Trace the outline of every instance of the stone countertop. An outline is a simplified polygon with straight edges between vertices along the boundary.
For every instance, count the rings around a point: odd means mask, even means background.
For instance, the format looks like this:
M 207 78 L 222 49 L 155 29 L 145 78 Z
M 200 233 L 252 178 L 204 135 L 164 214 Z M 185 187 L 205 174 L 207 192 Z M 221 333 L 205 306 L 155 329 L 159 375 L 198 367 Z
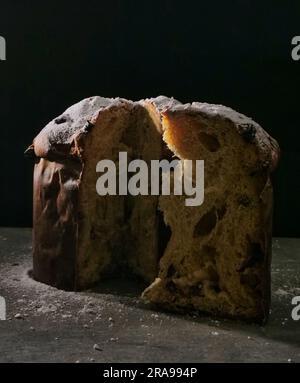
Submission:
M 94 289 L 78 293 L 61 291 L 35 281 L 30 277 L 31 263 L 31 229 L 0 228 L 0 295 L 6 299 L 6 320 L 0 320 L 0 362 L 181 362 L 300 362 L 300 322 L 292 319 L 292 298 L 300 295 L 300 239 L 277 238 L 273 240 L 272 284 L 272 310 L 268 324 L 264 326 L 252 325 L 240 322 L 203 317 L 184 316 L 163 312 L 153 311 L 140 302 L 139 293 L 143 290 L 139 283 L 126 280 L 114 280 L 103 283 Z

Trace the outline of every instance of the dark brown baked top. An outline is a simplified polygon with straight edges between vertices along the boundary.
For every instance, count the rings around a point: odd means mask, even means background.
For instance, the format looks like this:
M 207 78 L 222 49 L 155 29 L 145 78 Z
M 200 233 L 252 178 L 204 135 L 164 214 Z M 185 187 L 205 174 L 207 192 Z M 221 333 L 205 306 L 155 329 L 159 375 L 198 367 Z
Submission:
M 95 96 L 85 99 L 73 105 L 60 115 L 47 124 L 34 139 L 32 145 L 28 148 L 27 152 L 33 152 L 36 157 L 45 158 L 56 160 L 68 156 L 76 154 L 71 149 L 76 138 L 82 134 L 88 134 L 89 130 L 97 120 L 101 111 L 108 108 L 123 106 L 133 108 L 135 104 L 145 105 L 152 104 L 157 110 L 159 114 L 170 114 L 177 112 L 196 114 L 212 119 L 232 121 L 240 135 L 248 142 L 257 146 L 259 150 L 261 162 L 266 169 L 275 170 L 279 157 L 279 147 L 276 141 L 257 123 L 250 118 L 227 107 L 220 105 L 196 102 L 185 104 L 180 103 L 178 100 L 164 96 L 142 100 L 138 102 L 134 102 L 120 98 L 106 98 Z

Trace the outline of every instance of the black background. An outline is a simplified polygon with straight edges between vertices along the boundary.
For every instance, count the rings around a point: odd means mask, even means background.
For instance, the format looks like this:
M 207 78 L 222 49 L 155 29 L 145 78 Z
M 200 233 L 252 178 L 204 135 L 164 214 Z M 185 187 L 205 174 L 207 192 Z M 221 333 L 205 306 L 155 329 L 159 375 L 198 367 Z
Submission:
M 272 135 L 279 141 L 282 151 L 280 166 L 274 176 L 275 195 L 274 236 L 300 236 L 300 204 L 298 200 L 300 194 L 299 105 L 300 77 L 300 62 L 291 59 L 292 37 L 300 34 L 300 1 L 252 1 L 248 0 L 232 1 L 178 1 L 174 0 L 146 1 L 114 0 L 108 1 L 36 2 L 0 1 L 0 34 L 7 40 L 7 61 L 0 61 L 0 137 L 1 151 L 0 226 L 31 226 L 32 192 L 32 163 L 23 157 L 24 150 L 45 124 L 72 104 L 88 96 L 96 95 L 137 99 L 163 94 L 174 97 L 184 102 L 203 101 L 228 105 L 255 119 Z

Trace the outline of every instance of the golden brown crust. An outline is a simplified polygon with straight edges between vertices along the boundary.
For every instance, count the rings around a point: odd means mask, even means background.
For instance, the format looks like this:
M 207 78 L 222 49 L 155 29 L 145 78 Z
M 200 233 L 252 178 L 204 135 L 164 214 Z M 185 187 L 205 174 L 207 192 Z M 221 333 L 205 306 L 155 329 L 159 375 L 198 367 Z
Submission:
M 174 104 L 162 110 L 162 116 L 170 117 L 175 114 L 192 115 L 197 115 L 210 121 L 230 121 L 235 127 L 237 131 L 247 143 L 257 146 L 259 153 L 259 158 L 263 167 L 272 172 L 277 166 L 280 154 L 280 149 L 276 140 L 272 137 L 257 123 L 250 118 L 229 108 L 222 105 L 208 104 L 206 103 L 194 102 L 191 104 Z

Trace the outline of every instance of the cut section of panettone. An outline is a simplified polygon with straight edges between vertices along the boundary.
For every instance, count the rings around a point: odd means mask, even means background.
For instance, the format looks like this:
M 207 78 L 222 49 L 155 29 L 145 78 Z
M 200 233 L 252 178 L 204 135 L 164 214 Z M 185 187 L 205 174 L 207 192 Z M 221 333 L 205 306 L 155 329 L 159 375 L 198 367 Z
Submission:
M 205 160 L 205 194 L 204 203 L 200 206 L 185 206 L 185 196 L 160 196 L 159 207 L 172 234 L 164 255 L 160 261 L 160 271 L 157 279 L 143 294 L 144 299 L 170 309 L 184 311 L 196 311 L 251 320 L 264 321 L 268 316 L 270 300 L 270 279 L 272 212 L 272 187 L 270 181 L 270 172 L 276 165 L 278 154 L 278 144 L 260 126 L 250 119 L 223 106 L 195 103 L 191 105 L 176 105 L 162 112 L 162 122 L 163 138 L 171 151 L 182 160 Z
M 160 97 L 134 102 L 118 98 L 90 97 L 72 106 L 48 124 L 37 136 L 27 151 L 34 159 L 33 240 L 33 275 L 36 280 L 67 290 L 83 290 L 108 277 L 125 275 L 138 276 L 149 286 L 142 295 L 145 300 L 166 309 L 188 312 L 199 312 L 263 322 L 268 316 L 270 301 L 270 277 L 272 218 L 272 190 L 270 175 L 277 163 L 279 151 L 277 143 L 254 121 L 226 107 L 199 103 L 183 105 L 172 98 Z M 172 188 L 169 195 L 151 194 L 149 177 L 148 195 L 132 195 L 128 192 L 121 192 L 119 184 L 114 196 L 97 194 L 98 163 L 103 160 L 116 165 L 116 180 L 122 173 L 119 166 L 120 153 L 126 154 L 127 161 L 142 160 L 150 170 L 153 161 L 166 160 L 191 161 L 194 166 L 197 160 L 204 160 L 204 202 L 195 206 L 186 206 L 187 195 L 175 195 Z M 170 176 L 171 182 L 178 173 L 173 171 Z

